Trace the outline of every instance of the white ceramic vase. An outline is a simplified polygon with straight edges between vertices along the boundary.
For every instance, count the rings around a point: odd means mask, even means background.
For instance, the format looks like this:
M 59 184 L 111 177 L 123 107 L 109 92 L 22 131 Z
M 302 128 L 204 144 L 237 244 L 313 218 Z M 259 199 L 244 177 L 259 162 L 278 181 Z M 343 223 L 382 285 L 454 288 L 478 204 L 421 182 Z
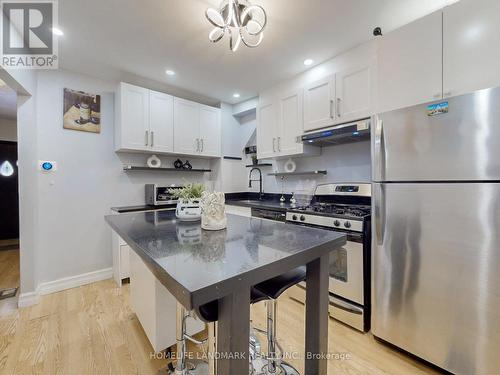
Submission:
M 201 225 L 202 229 L 215 231 L 225 229 L 227 226 L 227 219 L 225 211 L 225 197 L 224 193 L 220 192 L 204 192 L 201 199 L 202 207 Z

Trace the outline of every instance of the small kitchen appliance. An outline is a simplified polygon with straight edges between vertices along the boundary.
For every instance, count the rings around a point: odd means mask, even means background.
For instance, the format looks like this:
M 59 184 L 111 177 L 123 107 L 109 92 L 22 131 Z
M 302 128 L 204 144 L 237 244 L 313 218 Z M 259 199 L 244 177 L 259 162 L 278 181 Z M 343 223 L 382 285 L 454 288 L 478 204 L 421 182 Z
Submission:
M 145 201 L 147 205 L 161 206 L 162 205 L 172 205 L 177 204 L 178 200 L 172 196 L 171 189 L 179 189 L 183 186 L 160 186 L 156 184 L 145 184 Z

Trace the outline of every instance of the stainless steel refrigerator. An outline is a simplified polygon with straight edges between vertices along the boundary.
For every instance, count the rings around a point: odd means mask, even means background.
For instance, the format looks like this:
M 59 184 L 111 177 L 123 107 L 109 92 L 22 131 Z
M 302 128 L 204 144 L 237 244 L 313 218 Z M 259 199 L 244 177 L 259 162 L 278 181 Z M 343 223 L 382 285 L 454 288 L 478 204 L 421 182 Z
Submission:
M 496 88 L 435 102 L 385 113 L 374 117 L 372 123 L 373 228 L 372 255 L 372 330 L 374 335 L 453 373 L 460 374 L 498 374 L 500 370 L 500 89 Z

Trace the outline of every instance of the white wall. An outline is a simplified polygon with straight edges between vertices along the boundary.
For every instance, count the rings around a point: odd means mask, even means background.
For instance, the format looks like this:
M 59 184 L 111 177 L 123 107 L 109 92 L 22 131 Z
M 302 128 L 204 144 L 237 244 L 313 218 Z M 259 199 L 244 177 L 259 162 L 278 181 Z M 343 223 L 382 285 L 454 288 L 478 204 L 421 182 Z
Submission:
M 15 120 L 0 118 L 0 140 L 7 141 L 16 142 L 17 140 L 17 121 Z
M 210 174 L 186 174 L 158 172 L 122 172 L 122 164 L 145 164 L 146 156 L 139 154 L 117 154 L 113 151 L 114 91 L 117 84 L 97 80 L 90 77 L 62 71 L 45 71 L 39 73 L 38 88 L 36 97 L 38 145 L 37 153 L 39 159 L 58 161 L 58 170 L 51 174 L 38 174 L 39 186 L 37 193 L 38 205 L 37 250 L 39 254 L 39 282 L 46 282 L 112 267 L 110 229 L 103 219 L 112 206 L 144 204 L 144 183 L 166 184 L 201 181 L 212 185 Z M 62 129 L 63 93 L 64 87 L 101 95 L 101 134 L 96 134 Z M 211 167 L 208 160 L 190 159 L 194 167 Z M 175 158 L 161 158 L 171 164 Z

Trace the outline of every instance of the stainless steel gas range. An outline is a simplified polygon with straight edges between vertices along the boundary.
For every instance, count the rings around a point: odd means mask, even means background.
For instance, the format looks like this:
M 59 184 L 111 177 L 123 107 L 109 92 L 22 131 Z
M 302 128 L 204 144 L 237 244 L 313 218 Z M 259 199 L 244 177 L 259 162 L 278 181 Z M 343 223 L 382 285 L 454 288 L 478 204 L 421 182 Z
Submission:
M 287 222 L 303 225 L 316 226 L 346 233 L 348 240 L 345 246 L 332 252 L 330 258 L 330 281 L 329 285 L 330 301 L 329 312 L 330 316 L 365 333 L 370 329 L 370 258 L 371 236 L 371 183 L 345 183 L 343 184 L 325 184 L 317 186 L 314 197 L 310 205 L 289 210 L 286 214 Z M 301 283 L 298 288 L 292 288 L 289 293 L 291 297 L 301 302 L 305 303 L 305 284 Z

